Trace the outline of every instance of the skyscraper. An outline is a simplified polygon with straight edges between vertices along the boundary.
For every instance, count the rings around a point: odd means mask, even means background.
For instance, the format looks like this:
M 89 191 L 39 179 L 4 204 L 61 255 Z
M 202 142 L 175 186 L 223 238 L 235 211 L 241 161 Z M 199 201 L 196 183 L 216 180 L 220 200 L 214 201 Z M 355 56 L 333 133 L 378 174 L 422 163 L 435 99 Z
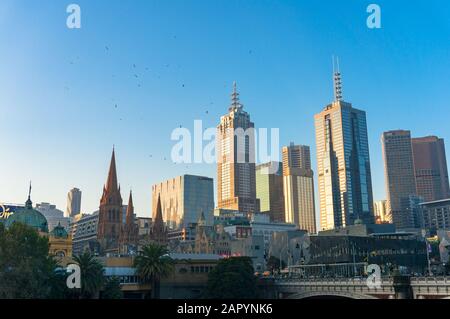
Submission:
M 159 183 L 152 186 L 152 194 L 153 212 L 157 212 L 156 206 L 159 198 L 162 206 L 162 216 L 169 229 L 174 230 L 179 230 L 187 227 L 191 224 L 196 223 L 200 217 L 202 212 L 205 214 L 209 225 L 213 225 L 214 201 L 214 192 L 213 179 L 208 177 L 189 175 L 182 175 Z M 153 218 L 157 217 L 154 214 Z
M 284 212 L 283 177 L 282 163 L 278 162 L 270 162 L 262 164 L 256 166 L 256 196 L 260 204 L 260 212 L 269 215 L 271 220 L 275 222 L 284 222 L 285 219 Z
M 435 136 L 426 136 L 428 137 L 414 138 L 412 140 L 412 144 L 417 194 L 426 201 L 433 201 L 450 198 L 449 180 L 448 175 L 446 158 L 444 140 Z
M 410 197 L 416 195 L 416 185 L 415 180 L 411 136 L 410 131 L 404 130 L 395 130 L 383 133 L 381 138 L 384 163 L 387 200 L 387 208 L 388 212 L 392 217 L 393 222 L 397 228 L 411 228 L 415 226 L 415 221 L 413 216 L 409 207 Z
M 81 212 L 81 198 L 82 192 L 77 188 L 73 188 L 68 192 L 67 201 L 67 206 L 65 214 L 65 217 L 73 217 Z
M 243 106 L 240 102 L 236 87 L 236 83 L 234 83 L 234 88 L 231 97 L 231 104 L 228 110 L 228 114 L 221 117 L 220 123 L 217 127 L 217 135 L 216 140 L 217 144 L 218 180 L 218 208 L 237 210 L 247 213 L 259 212 L 259 204 L 256 198 L 255 165 L 255 144 L 254 123 L 250 121 L 250 115 L 243 110 Z
M 321 113 L 315 115 L 315 121 L 319 191 L 320 201 L 320 226 L 322 230 L 335 228 L 341 226 L 352 225 L 357 219 L 367 224 L 373 223 L 373 204 L 371 174 L 366 119 L 366 115 L 364 111 L 353 108 L 351 104 L 342 100 L 341 76 L 340 71 L 335 71 L 334 76 L 335 99 L 331 104 L 327 105 Z
M 117 252 L 119 247 L 119 239 L 121 231 L 121 227 L 123 222 L 123 215 L 122 198 L 120 192 L 120 187 L 118 184 L 114 149 L 113 149 L 107 181 L 103 189 L 103 193 L 100 202 L 98 222 L 98 226 L 97 239 L 104 253 L 105 252 Z
M 299 145 L 295 145 L 291 142 L 290 146 L 286 146 L 282 148 L 283 168 L 283 186 L 285 209 L 285 222 L 296 224 L 301 230 L 306 230 L 310 233 L 316 233 L 315 207 L 314 200 L 314 187 L 313 172 L 311 168 L 310 151 L 309 146 Z

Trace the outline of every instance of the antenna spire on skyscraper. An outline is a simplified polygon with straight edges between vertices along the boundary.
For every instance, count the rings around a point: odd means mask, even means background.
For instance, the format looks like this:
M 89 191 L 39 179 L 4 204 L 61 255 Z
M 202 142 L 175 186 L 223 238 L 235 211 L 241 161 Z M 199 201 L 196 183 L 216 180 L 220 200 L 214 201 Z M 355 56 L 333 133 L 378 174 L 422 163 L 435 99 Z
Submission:
M 337 57 L 332 56 L 333 68 L 333 75 L 334 91 L 334 95 L 335 101 L 342 101 L 342 83 L 340 70 L 339 63 L 339 58 Z
M 239 100 L 239 94 L 237 91 L 237 84 L 235 80 L 233 83 L 233 91 L 231 95 L 231 105 L 229 109 L 229 111 L 232 111 L 237 110 L 242 108 L 242 105 Z

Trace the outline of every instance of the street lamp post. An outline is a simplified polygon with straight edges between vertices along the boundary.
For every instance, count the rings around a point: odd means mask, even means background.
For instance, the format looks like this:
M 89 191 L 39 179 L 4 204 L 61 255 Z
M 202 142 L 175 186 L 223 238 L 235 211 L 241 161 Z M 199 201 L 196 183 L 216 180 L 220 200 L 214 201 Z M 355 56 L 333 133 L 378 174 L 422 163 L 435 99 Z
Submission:
M 426 237 L 426 232 L 424 228 L 422 231 L 422 235 L 424 239 L 426 251 L 427 256 L 428 274 L 430 276 L 432 276 L 431 268 L 431 264 L 429 252 L 429 244 Z

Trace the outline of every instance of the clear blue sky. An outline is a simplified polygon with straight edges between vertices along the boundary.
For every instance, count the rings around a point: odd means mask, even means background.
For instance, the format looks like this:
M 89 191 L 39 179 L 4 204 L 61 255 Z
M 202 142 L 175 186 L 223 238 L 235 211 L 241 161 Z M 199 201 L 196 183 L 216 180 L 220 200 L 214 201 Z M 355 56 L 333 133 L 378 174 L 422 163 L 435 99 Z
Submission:
M 70 31 L 66 26 L 66 7 L 71 1 L 55 0 L 1 0 L 0 5 L 0 114 L 1 124 L 0 201 L 22 203 L 26 200 L 28 181 L 33 180 L 33 202 L 49 201 L 64 210 L 67 191 L 74 186 L 83 190 L 82 211 L 91 212 L 97 208 L 107 173 L 112 146 L 116 145 L 118 173 L 124 199 L 132 186 L 136 208 L 140 215 L 149 215 L 151 207 L 151 184 L 184 173 L 215 176 L 215 165 L 175 165 L 163 159 L 170 158 L 172 130 L 180 125 L 192 128 L 194 119 L 202 119 L 205 126 L 215 126 L 228 107 L 232 81 L 237 80 L 242 101 L 257 127 L 280 127 L 282 145 L 292 141 L 311 146 L 315 168 L 314 115 L 332 100 L 331 55 L 340 56 L 344 87 L 344 99 L 367 112 L 375 200 L 385 197 L 380 135 L 383 131 L 393 129 L 411 129 L 414 136 L 434 134 L 446 139 L 448 151 L 450 139 L 450 1 L 445 1 L 263 1 L 204 0 L 172 1 L 72 0 L 82 8 L 82 29 Z M 366 27 L 366 6 L 372 2 L 378 3 L 382 10 L 382 30 L 371 30 Z

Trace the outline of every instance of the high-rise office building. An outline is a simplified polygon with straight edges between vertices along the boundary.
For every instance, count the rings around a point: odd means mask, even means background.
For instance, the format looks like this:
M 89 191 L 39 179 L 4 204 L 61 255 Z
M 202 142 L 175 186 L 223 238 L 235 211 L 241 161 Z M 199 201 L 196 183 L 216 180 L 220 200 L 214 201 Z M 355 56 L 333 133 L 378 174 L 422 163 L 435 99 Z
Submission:
M 438 230 L 450 230 L 450 199 L 444 199 L 430 202 L 426 202 L 420 203 L 420 218 L 421 226 L 426 229 L 434 233 Z
M 310 151 L 309 146 L 299 145 L 295 145 L 291 142 L 290 146 L 286 146 L 282 148 L 283 168 L 283 185 L 285 209 L 285 222 L 296 224 L 301 230 L 306 230 L 310 233 L 316 233 L 315 207 L 314 200 L 314 189 L 313 172 L 311 168 Z
M 189 175 L 183 175 L 162 182 L 152 186 L 152 193 L 153 211 L 156 215 L 157 210 L 156 207 L 159 197 L 161 203 L 162 217 L 169 229 L 176 230 L 188 227 L 192 223 L 196 223 L 203 212 L 209 225 L 213 224 L 214 204 L 214 198 L 213 179 L 208 177 Z
M 320 202 L 320 229 L 325 230 L 354 224 L 357 220 L 366 224 L 373 224 L 373 199 L 366 116 L 364 111 L 353 108 L 351 104 L 342 100 L 341 75 L 338 70 L 334 75 L 335 100 L 320 113 L 315 115 L 315 120 L 319 192 Z
M 412 140 L 412 145 L 416 183 L 417 193 L 420 196 L 426 201 L 433 201 L 450 198 L 449 180 L 448 175 L 446 158 L 444 140 L 435 136 L 426 136 L 428 137 L 414 138 Z
M 243 110 L 243 106 L 239 100 L 239 94 L 236 89 L 236 83 L 234 83 L 234 88 L 231 97 L 231 104 L 226 115 L 221 117 L 220 123 L 217 127 L 216 148 L 217 152 L 218 172 L 218 208 L 237 210 L 247 213 L 259 212 L 259 202 L 256 197 L 255 158 L 255 144 L 254 123 L 250 121 L 250 115 Z
M 284 212 L 283 177 L 283 173 L 282 163 L 278 162 L 270 162 L 262 164 L 256 166 L 256 196 L 259 200 L 261 213 L 269 214 L 270 218 L 273 222 L 284 222 L 285 219 Z
M 311 169 L 311 164 L 310 147 L 301 145 L 295 145 L 291 142 L 290 146 L 283 147 L 282 154 L 283 170 L 287 170 L 289 168 L 298 168 Z
M 410 131 L 404 130 L 395 130 L 384 132 L 381 139 L 384 163 L 386 189 L 387 197 L 387 206 L 388 212 L 392 217 L 393 222 L 397 228 L 413 228 L 415 225 L 414 217 L 409 209 L 410 197 L 416 195 L 416 187 L 414 170 L 413 155 Z
M 67 207 L 65 213 L 65 217 L 73 217 L 81 213 L 81 198 L 82 192 L 77 188 L 73 188 L 68 192 L 67 201 Z

